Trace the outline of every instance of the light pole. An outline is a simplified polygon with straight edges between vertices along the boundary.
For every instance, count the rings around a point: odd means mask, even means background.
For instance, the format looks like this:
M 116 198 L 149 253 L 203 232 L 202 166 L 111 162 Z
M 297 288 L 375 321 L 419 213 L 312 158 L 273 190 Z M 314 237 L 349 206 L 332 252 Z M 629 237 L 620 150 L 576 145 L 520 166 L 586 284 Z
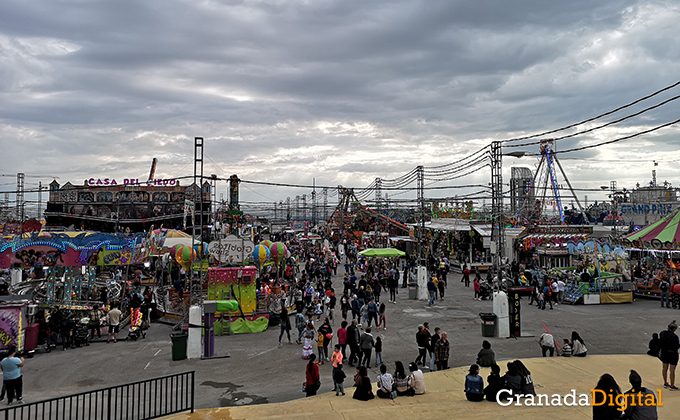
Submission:
M 491 158 L 492 180 L 491 184 L 492 196 L 492 239 L 495 244 L 495 256 L 493 260 L 493 271 L 498 277 L 499 282 L 502 281 L 500 271 L 505 245 L 504 225 L 505 223 L 503 212 L 503 201 L 502 160 L 502 156 L 509 156 L 518 158 L 522 157 L 527 153 L 524 151 L 517 151 L 505 154 L 502 153 L 502 145 L 500 141 L 494 141 L 491 145 L 491 150 L 490 154 Z
M 617 190 L 617 181 L 611 181 L 609 186 L 602 186 L 600 187 L 603 191 L 610 190 L 611 205 L 612 225 L 612 240 L 615 240 L 617 236 L 617 228 L 616 230 L 617 222 L 617 204 L 615 195 Z

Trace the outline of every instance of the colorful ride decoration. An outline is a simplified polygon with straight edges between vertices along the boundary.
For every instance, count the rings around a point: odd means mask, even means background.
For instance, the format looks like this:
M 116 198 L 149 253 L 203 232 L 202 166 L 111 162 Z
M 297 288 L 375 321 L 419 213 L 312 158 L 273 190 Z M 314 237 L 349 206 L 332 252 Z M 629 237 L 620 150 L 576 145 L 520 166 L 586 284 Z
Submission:
M 267 240 L 264 240 L 260 242 L 259 245 L 263 245 L 264 246 L 268 249 L 270 249 L 270 248 L 273 243 L 271 241 Z
M 75 267 L 101 265 L 116 265 L 135 264 L 143 261 L 157 251 L 157 245 L 162 239 L 163 233 L 155 234 L 138 233 L 129 236 L 119 233 L 79 232 L 46 232 L 26 234 L 8 239 L 0 237 L 0 268 L 9 268 L 14 265 L 26 268 L 37 266 L 56 266 Z
M 196 257 L 196 253 L 191 247 L 180 245 L 177 249 L 175 254 L 175 258 L 178 263 L 185 269 L 183 270 L 189 270 L 192 263 Z
M 208 284 L 207 299 L 218 301 L 214 325 L 216 335 L 222 334 L 222 321 L 227 318 L 231 320 L 231 331 L 237 334 L 242 333 L 261 332 L 266 330 L 269 322 L 268 314 L 257 314 L 257 296 L 256 285 L 257 269 L 252 266 L 224 268 L 212 267 L 208 269 Z M 222 304 L 224 299 L 230 302 L 235 301 L 236 305 L 229 303 Z
M 633 233 L 621 240 L 622 245 L 629 248 L 665 250 L 675 250 L 680 249 L 680 208 L 672 213 L 655 223 Z
M 269 247 L 271 260 L 272 259 L 278 268 L 281 266 L 281 262 L 284 261 L 287 256 L 288 250 L 284 243 L 280 242 L 275 242 Z
M 266 262 L 270 257 L 270 250 L 261 243 L 255 247 L 251 257 L 251 261 L 257 268 L 261 270 Z

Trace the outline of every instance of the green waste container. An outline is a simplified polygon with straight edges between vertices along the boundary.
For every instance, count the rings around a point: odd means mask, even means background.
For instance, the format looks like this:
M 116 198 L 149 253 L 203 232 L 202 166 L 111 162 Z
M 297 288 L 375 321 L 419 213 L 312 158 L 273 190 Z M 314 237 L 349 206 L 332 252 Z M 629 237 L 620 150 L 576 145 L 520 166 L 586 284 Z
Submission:
M 482 337 L 495 337 L 496 322 L 497 318 L 496 314 L 492 313 L 480 313 L 479 315 L 481 319 L 482 331 Z
M 172 344 L 172 360 L 175 361 L 183 360 L 187 358 L 187 354 L 188 332 L 172 332 L 170 336 Z

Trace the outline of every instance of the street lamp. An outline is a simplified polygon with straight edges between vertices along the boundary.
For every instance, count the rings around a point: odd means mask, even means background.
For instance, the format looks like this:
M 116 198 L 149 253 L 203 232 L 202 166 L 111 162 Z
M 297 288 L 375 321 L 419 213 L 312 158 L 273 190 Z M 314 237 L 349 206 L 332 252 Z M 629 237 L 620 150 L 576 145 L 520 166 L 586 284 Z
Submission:
M 497 274 L 499 283 L 502 278 L 501 274 L 501 269 L 504 247 L 504 224 L 505 222 L 503 214 L 503 195 L 502 190 L 503 186 L 502 177 L 502 157 L 505 156 L 520 158 L 526 155 L 526 151 L 515 151 L 508 153 L 502 153 L 502 144 L 499 140 L 491 143 L 491 150 L 490 152 L 492 173 L 491 174 L 492 180 L 491 184 L 492 196 L 492 238 L 495 239 L 496 253 L 493 263 L 493 271 Z

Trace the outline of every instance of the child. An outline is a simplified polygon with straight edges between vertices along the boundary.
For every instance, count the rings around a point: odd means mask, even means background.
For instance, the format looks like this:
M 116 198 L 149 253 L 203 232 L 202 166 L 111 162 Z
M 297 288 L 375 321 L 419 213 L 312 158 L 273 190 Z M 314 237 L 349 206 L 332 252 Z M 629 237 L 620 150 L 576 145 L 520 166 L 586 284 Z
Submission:
M 317 342 L 318 356 L 319 354 L 318 360 L 316 363 L 323 366 L 325 357 L 324 354 L 324 345 L 323 347 L 324 341 L 324 335 L 321 333 L 318 334 Z
M 376 363 L 374 364 L 378 365 L 378 359 L 382 365 L 383 362 L 382 357 L 382 340 L 380 336 L 379 335 L 376 339 L 374 346 L 376 354 Z
M 543 291 L 539 291 L 537 301 L 538 305 L 537 308 L 545 310 L 544 294 Z
M 343 367 L 342 363 L 340 363 L 334 367 L 333 372 L 333 378 L 336 394 L 337 397 L 341 392 L 344 397 L 345 395 L 344 387 L 343 383 L 346 375 L 342 369 Z
M 566 357 L 571 357 L 572 355 L 572 347 L 570 344 L 568 339 L 563 339 L 563 344 L 564 342 L 562 349 L 561 356 Z
M 379 321 L 378 326 L 377 324 L 377 329 L 380 329 L 381 325 L 385 324 L 384 325 L 383 329 L 386 330 L 386 318 L 385 314 L 386 308 L 384 302 L 380 304 L 380 305 L 378 313 Z
M 331 357 L 331 360 L 333 364 L 333 367 L 336 368 L 337 366 L 342 364 L 343 360 L 343 356 L 341 352 L 341 348 L 340 344 L 336 344 L 334 347 L 334 351 Z
M 647 353 L 647 354 L 655 357 L 659 357 L 660 347 L 660 341 L 659 337 L 657 333 L 653 333 L 652 339 L 650 340 L 649 345 L 649 349 Z

